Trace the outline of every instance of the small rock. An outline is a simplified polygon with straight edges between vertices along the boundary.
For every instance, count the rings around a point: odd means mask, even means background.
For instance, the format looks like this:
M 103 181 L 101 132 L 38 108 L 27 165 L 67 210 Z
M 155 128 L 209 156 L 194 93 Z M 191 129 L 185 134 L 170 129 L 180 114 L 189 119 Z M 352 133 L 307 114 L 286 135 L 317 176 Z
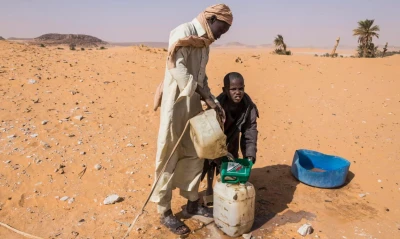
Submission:
M 35 138 L 39 135 L 36 133 L 35 134 L 31 134 L 30 137 Z
M 133 147 L 135 146 L 131 143 L 129 143 L 125 146 L 128 147 Z
M 155 230 L 160 230 L 162 228 L 158 226 L 157 227 L 156 225 Z
M 103 167 L 99 164 L 97 164 L 93 167 L 97 170 L 99 170 Z
M 305 224 L 301 226 L 297 231 L 300 235 L 305 236 L 312 233 L 313 231 L 313 229 L 311 225 L 309 224 Z
M 76 237 L 80 234 L 79 233 L 74 231 L 72 231 L 71 234 Z
M 4 162 L 7 164 L 11 163 L 11 160 L 8 160 Z
M 379 179 L 378 182 L 379 183 L 381 183 L 383 181 Z
M 87 153 L 83 151 L 84 152 L 80 152 L 80 155 L 85 155 Z
M 37 81 L 33 79 L 29 79 L 28 82 L 28 84 L 33 84 L 37 83 Z
M 120 213 L 122 215 L 126 214 L 126 210 L 121 210 Z
M 47 143 L 43 141 L 41 141 L 40 144 L 45 148 L 51 148 L 51 146 Z
M 362 198 L 366 196 L 366 194 L 359 194 L 359 197 Z
M 49 122 L 47 120 L 43 120 L 41 123 L 43 125 L 45 125 Z
M 69 204 L 71 204 L 76 200 L 74 198 L 70 198 L 68 201 Z
M 65 196 L 59 199 L 62 201 L 66 201 L 70 198 L 67 196 Z
M 81 115 L 77 115 L 79 116 L 75 116 L 74 119 L 81 121 L 83 118 L 83 116 Z
M 78 145 L 82 145 L 83 143 L 80 139 L 78 142 Z
M 17 138 L 16 137 L 16 135 L 10 135 L 6 137 L 9 139 Z
M 254 238 L 251 233 L 247 234 L 243 234 L 242 237 L 245 239 L 253 239 Z
M 113 194 L 109 196 L 103 201 L 104 206 L 105 205 L 113 204 L 115 203 L 121 200 L 121 199 L 117 194 Z

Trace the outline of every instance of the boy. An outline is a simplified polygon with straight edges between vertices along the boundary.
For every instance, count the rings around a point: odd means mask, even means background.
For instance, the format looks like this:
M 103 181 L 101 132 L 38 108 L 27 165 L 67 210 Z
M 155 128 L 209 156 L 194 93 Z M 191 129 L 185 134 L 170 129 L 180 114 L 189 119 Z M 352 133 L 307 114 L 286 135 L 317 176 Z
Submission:
M 249 96 L 244 91 L 245 86 L 243 77 L 240 73 L 234 72 L 230 72 L 224 78 L 224 84 L 223 91 L 217 98 L 225 112 L 226 118 L 224 125 L 224 132 L 227 137 L 228 152 L 235 158 L 238 158 L 239 144 L 243 157 L 255 163 L 256 159 L 258 130 L 257 129 L 257 119 L 259 116 L 258 109 Z M 204 203 L 211 206 L 212 202 L 213 189 L 212 186 L 215 170 L 217 176 L 219 173 L 220 159 L 212 160 L 205 159 L 203 171 L 201 178 L 202 181 L 207 173 L 207 186 L 206 195 L 204 198 Z

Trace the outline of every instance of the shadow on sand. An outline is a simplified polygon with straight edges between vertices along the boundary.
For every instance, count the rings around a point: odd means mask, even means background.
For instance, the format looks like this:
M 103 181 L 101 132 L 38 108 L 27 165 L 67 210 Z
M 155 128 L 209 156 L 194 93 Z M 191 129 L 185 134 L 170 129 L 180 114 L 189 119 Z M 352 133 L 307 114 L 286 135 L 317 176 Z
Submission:
M 249 181 L 254 185 L 256 192 L 256 206 L 255 221 L 252 230 L 258 229 L 274 217 L 288 208 L 288 204 L 292 201 L 295 190 L 297 186 L 300 182 L 293 177 L 290 171 L 291 167 L 288 165 L 273 165 L 262 168 L 253 168 Z
M 303 218 L 312 219 L 316 216 L 311 213 L 303 211 L 295 212 L 289 210 L 277 217 L 276 216 L 286 210 L 292 201 L 297 186 L 300 182 L 291 174 L 291 166 L 287 165 L 273 165 L 262 168 L 254 168 L 251 173 L 251 176 L 249 180 L 254 186 L 256 190 L 256 204 L 255 221 L 252 230 L 256 230 L 262 227 L 268 230 L 272 228 L 275 224 L 281 225 L 290 222 L 299 222 Z M 355 175 L 349 171 L 345 184 L 340 187 L 341 188 L 346 186 L 351 182 Z

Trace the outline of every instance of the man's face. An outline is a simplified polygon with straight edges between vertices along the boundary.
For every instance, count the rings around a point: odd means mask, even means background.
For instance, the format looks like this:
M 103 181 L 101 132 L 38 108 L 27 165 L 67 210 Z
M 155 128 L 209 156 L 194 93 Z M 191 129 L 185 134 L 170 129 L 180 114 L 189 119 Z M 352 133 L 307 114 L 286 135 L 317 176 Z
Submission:
M 221 21 L 216 19 L 210 24 L 210 28 L 213 34 L 215 40 L 217 40 L 224 34 L 229 30 L 230 26 L 229 24 L 223 21 Z
M 224 90 L 228 97 L 232 102 L 237 104 L 240 103 L 244 96 L 244 80 L 242 79 L 235 78 L 230 80 L 230 84 L 229 87 L 224 87 Z

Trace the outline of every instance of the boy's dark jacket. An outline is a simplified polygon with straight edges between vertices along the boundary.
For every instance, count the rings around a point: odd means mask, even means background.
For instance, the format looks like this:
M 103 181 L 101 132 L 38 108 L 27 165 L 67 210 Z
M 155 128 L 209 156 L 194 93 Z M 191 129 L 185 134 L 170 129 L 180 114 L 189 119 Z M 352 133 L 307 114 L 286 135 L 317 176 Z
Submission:
M 256 120 L 259 116 L 258 110 L 256 106 L 251 99 L 248 94 L 245 93 L 242 100 L 244 104 L 243 111 L 232 122 L 228 122 L 229 118 L 228 116 L 229 112 L 225 112 L 227 117 L 225 124 L 224 132 L 227 137 L 228 152 L 232 154 L 234 158 L 238 158 L 239 144 L 243 156 L 246 158 L 248 157 L 252 157 L 256 160 L 257 146 L 257 139 L 258 133 Z M 217 167 L 220 163 L 220 160 L 205 160 L 204 165 L 203 171 L 201 177 L 201 181 L 205 176 L 210 167 L 216 167 L 216 173 L 218 176 L 219 172 Z M 225 93 L 221 93 L 217 98 L 223 108 L 226 103 L 227 105 L 228 97 Z

